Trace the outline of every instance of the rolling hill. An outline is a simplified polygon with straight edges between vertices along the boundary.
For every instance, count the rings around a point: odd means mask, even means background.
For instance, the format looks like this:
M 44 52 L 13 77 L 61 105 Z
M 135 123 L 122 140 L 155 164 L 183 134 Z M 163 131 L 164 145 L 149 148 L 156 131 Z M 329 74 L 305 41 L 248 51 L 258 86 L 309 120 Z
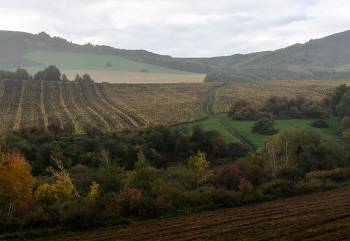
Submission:
M 350 30 L 344 32 L 338 33 L 319 39 L 311 40 L 303 44 L 297 43 L 291 46 L 273 51 L 268 51 L 246 54 L 235 54 L 230 56 L 207 58 L 192 58 L 190 59 L 196 61 L 218 68 L 225 69 L 250 67 L 273 66 L 289 65 L 298 66 L 312 66 L 332 68 L 339 67 L 337 68 L 350 64 Z
M 296 79 L 340 79 L 349 78 L 350 72 L 336 71 L 337 70 L 347 70 L 350 66 L 350 30 L 332 35 L 320 39 L 312 40 L 303 44 L 296 44 L 282 49 L 246 54 L 236 54 L 229 56 L 206 58 L 173 58 L 169 56 L 159 55 L 143 50 L 127 50 L 104 46 L 95 45 L 88 43 L 83 45 L 75 44 L 59 37 L 52 37 L 44 32 L 37 34 L 7 31 L 0 31 L 0 69 L 14 69 L 18 67 L 24 67 L 30 72 L 36 72 L 51 64 L 55 65 L 72 79 L 76 73 L 89 73 L 97 82 L 134 83 L 154 82 L 158 83 L 181 82 L 201 82 L 238 81 Z M 150 74 L 168 74 L 169 76 L 134 74 L 145 68 Z M 127 75 L 109 71 L 118 71 L 129 72 Z M 198 73 L 203 75 L 182 76 Z M 111 66 L 106 66 L 106 62 L 111 62 Z M 209 73 L 204 81 L 205 74 Z M 121 79 L 115 76 L 124 76 Z
M 118 49 L 107 46 L 103 46 L 93 45 L 89 43 L 83 45 L 75 44 L 59 37 L 52 37 L 43 32 L 34 35 L 29 33 L 9 31 L 0 31 L 0 69 L 10 69 L 20 67 L 26 67 L 43 66 L 43 64 L 26 58 L 21 58 L 25 55 L 34 52 L 47 52 L 70 53 L 91 54 L 95 54 L 112 56 L 116 56 L 135 61 L 172 69 L 197 73 L 206 73 L 210 71 L 211 67 L 199 62 L 188 60 L 184 60 L 156 54 L 143 50 L 130 50 Z

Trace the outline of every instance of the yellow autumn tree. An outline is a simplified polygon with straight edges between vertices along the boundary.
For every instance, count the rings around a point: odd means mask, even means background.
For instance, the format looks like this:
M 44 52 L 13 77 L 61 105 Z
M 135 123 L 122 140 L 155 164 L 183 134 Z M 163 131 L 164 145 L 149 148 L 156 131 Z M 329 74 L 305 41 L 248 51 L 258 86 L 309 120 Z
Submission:
M 16 208 L 20 205 L 25 205 L 28 199 L 28 198 L 32 197 L 32 193 L 34 184 L 34 179 L 31 173 L 31 166 L 25 158 L 20 154 L 15 152 L 11 152 L 6 154 L 2 156 L 2 161 L 0 173 L 0 179 L 2 192 L 7 195 L 9 206 L 8 214 L 8 218 L 15 214 Z
M 42 184 L 44 185 L 40 185 L 36 191 L 34 193 L 35 198 L 39 201 L 46 204 L 47 205 L 49 205 L 54 202 L 54 201 L 59 199 L 60 195 L 55 185 L 56 184 L 51 185 L 47 184 Z
M 90 187 L 91 190 L 89 194 L 88 193 L 88 198 L 90 198 L 96 195 L 98 191 L 98 187 L 100 186 L 98 183 L 94 182 L 92 182 L 92 185 Z
M 206 160 L 205 156 L 206 154 L 205 153 L 198 150 L 198 152 L 196 156 L 192 157 L 190 157 L 189 164 L 189 168 L 192 174 L 193 179 L 197 186 L 203 186 L 203 184 L 209 181 L 213 178 L 213 171 L 209 169 L 209 166 L 210 162 Z
M 64 168 L 61 161 L 55 158 L 52 158 L 59 170 L 60 171 L 55 170 L 52 166 L 50 166 L 45 170 L 49 172 L 53 175 L 53 176 L 57 178 L 56 184 L 54 184 L 58 192 L 62 195 L 70 197 L 74 197 L 75 196 L 80 198 L 80 196 L 74 186 L 72 182 L 73 178 L 71 178 L 69 174 Z

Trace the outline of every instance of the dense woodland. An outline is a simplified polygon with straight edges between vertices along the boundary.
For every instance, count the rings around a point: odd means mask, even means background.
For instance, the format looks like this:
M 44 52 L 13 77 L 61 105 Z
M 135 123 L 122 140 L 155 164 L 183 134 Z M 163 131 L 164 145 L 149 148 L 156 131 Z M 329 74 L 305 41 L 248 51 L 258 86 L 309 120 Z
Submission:
M 348 184 L 350 169 L 349 165 L 350 131 L 349 87 L 341 84 L 334 92 L 327 95 L 322 103 L 310 103 L 301 98 L 288 99 L 272 97 L 267 100 L 262 107 L 272 114 L 269 118 L 288 118 L 287 111 L 300 105 L 301 116 L 313 105 L 320 107 L 323 114 L 327 110 L 338 117 L 340 121 L 339 130 L 332 139 L 324 137 L 314 128 L 303 128 L 295 127 L 291 130 L 286 130 L 269 137 L 264 146 L 255 151 L 250 151 L 240 143 L 227 143 L 220 132 L 213 130 L 207 131 L 193 125 L 192 130 L 160 125 L 154 125 L 144 129 L 137 129 L 111 133 L 106 133 L 94 127 L 85 129 L 86 135 L 75 135 L 64 130 L 56 123 L 51 123 L 46 130 L 35 125 L 15 131 L 1 140 L 0 180 L 1 184 L 0 205 L 0 229 L 2 233 L 7 232 L 26 231 L 29 238 L 54 232 L 47 229 L 52 228 L 57 231 L 82 229 L 120 224 L 131 220 L 154 218 L 167 215 L 174 215 L 237 206 L 336 188 Z M 242 100 L 232 104 L 231 115 L 250 104 Z M 328 118 L 325 114 L 318 118 Z
M 211 72 L 205 77 L 204 82 L 221 82 L 244 81 L 250 81 L 273 80 L 288 80 L 323 79 L 350 79 L 350 71 L 337 71 L 333 69 L 317 67 L 288 66 L 276 66 L 274 67 L 263 67 L 245 68 L 241 68 L 237 69 L 233 68 L 229 70 L 220 70 Z
M 303 44 L 297 43 L 288 47 L 272 51 L 267 51 L 245 54 L 236 54 L 229 56 L 206 58 L 192 58 L 190 59 L 218 68 L 223 69 L 239 68 L 260 67 L 265 66 L 267 67 L 289 65 L 294 66 L 311 66 L 331 68 L 346 65 L 350 63 L 350 46 L 347 40 L 350 36 L 350 31 L 340 32 L 320 39 L 313 39 Z

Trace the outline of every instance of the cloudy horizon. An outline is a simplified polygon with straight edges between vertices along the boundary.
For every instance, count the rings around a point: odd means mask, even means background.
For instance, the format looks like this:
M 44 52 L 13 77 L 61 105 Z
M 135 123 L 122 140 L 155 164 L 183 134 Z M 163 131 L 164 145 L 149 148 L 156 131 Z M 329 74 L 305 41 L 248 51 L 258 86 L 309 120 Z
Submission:
M 322 38 L 332 34 L 348 30 L 350 2 L 342 0 L 329 1 L 323 0 L 280 1 L 248 0 L 243 2 L 224 0 L 211 1 L 207 0 L 195 0 L 190 2 L 185 0 L 142 0 L 116 1 L 78 0 L 59 0 L 55 2 L 49 2 L 41 0 L 26 1 L 16 0 L 2 3 L 0 11 L 0 30 L 20 31 L 36 34 L 43 31 L 52 36 L 60 37 L 79 44 L 90 43 L 96 45 L 106 45 L 122 49 L 143 49 L 154 53 L 179 57 L 203 57 L 226 56 L 239 53 L 243 54 L 262 51 L 274 50 L 286 47 L 296 43 L 303 43 L 313 39 Z

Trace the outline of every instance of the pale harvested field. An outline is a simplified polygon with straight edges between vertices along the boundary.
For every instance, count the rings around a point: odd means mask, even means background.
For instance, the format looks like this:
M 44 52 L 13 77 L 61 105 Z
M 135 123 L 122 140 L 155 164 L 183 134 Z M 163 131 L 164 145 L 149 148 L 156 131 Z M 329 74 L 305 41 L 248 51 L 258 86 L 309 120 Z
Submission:
M 228 111 L 230 106 L 235 99 L 245 98 L 249 100 L 254 104 L 258 106 L 262 104 L 268 97 L 276 95 L 277 96 L 282 97 L 286 96 L 290 98 L 295 98 L 298 94 L 314 101 L 320 101 L 325 96 L 327 92 L 335 90 L 334 88 L 342 84 L 350 85 L 350 80 L 286 80 L 282 81 L 278 80 L 272 81 L 262 81 L 240 82 L 233 82 L 223 88 L 219 88 L 216 94 L 216 100 L 214 104 L 214 111 L 218 113 Z
M 89 74 L 92 79 L 97 83 L 107 82 L 112 83 L 128 83 L 132 84 L 149 83 L 199 83 L 203 81 L 206 75 L 204 74 L 169 74 L 151 73 L 129 72 L 124 71 L 102 70 L 61 70 L 61 74 L 66 74 L 69 80 L 74 80 L 77 73 L 81 76 L 85 73 Z

